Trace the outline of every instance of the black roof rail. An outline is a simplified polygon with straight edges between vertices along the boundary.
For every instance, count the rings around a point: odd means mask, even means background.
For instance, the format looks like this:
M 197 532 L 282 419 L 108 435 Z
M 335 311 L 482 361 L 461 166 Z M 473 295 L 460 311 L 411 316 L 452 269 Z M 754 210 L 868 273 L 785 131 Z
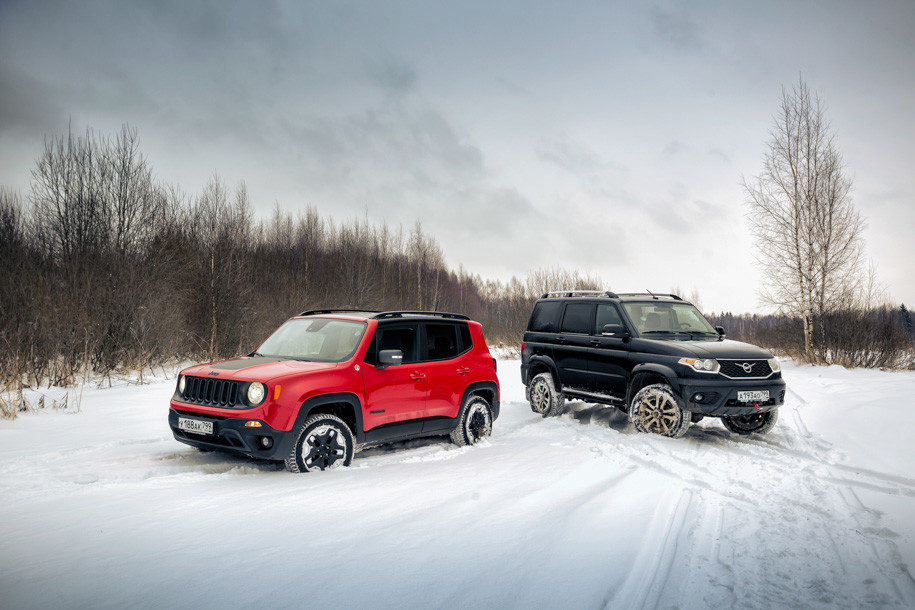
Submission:
M 307 310 L 297 315 L 299 316 L 320 315 L 325 314 L 345 314 L 349 313 L 372 314 L 378 313 L 377 310 L 355 309 L 320 309 L 318 310 Z M 372 317 L 367 315 L 366 317 Z
M 590 290 L 561 290 L 559 291 L 551 291 L 543 294 L 540 298 L 548 298 L 553 295 L 572 297 L 576 295 L 587 296 L 605 296 L 611 298 L 618 298 L 617 294 L 610 291 Z
M 673 294 L 654 293 L 648 292 L 643 293 L 619 293 L 618 297 L 619 296 L 649 296 L 657 300 L 661 298 L 668 298 L 680 301 L 685 301 L 680 296 Z
M 381 319 L 400 318 L 406 316 L 426 316 L 439 317 L 448 319 L 465 320 L 470 320 L 469 316 L 445 312 L 429 311 L 389 311 L 387 312 L 381 312 L 371 317 L 375 319 Z

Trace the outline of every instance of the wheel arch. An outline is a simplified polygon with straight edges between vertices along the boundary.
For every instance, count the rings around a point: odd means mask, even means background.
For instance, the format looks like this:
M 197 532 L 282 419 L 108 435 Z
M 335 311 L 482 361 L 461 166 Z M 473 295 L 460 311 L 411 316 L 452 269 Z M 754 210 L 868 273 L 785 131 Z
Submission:
M 627 410 L 637 392 L 645 387 L 657 383 L 663 383 L 671 386 L 676 394 L 679 394 L 680 388 L 676 375 L 673 370 L 665 366 L 656 364 L 643 364 L 634 368 L 630 376 L 630 380 L 627 388 L 626 401 Z
M 529 386 L 531 380 L 537 375 L 546 372 L 550 373 L 553 378 L 554 384 L 559 388 L 559 381 L 558 368 L 553 360 L 547 356 L 534 356 L 529 360 L 527 371 L 527 377 L 525 385 Z
M 482 381 L 468 385 L 465 389 L 461 401 L 462 408 L 470 396 L 479 396 L 488 402 L 493 411 L 493 419 L 498 418 L 500 407 L 499 386 L 493 381 Z M 461 414 L 459 408 L 458 417 L 459 419 Z
M 308 398 L 303 404 L 296 419 L 295 429 L 307 419 L 315 414 L 328 414 L 337 416 L 349 427 L 358 444 L 364 441 L 364 434 L 361 403 L 358 397 L 351 393 L 335 393 Z

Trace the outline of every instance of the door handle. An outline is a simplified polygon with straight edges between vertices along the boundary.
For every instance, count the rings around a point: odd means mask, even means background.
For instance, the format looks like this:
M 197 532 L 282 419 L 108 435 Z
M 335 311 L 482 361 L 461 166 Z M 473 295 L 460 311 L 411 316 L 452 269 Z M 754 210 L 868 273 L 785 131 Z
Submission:
M 470 373 L 471 369 L 468 367 L 461 367 L 456 370 L 457 374 L 461 375 L 465 375 Z
M 565 341 L 565 337 L 561 336 L 557 336 L 557 338 L 556 339 L 558 343 L 564 343 Z
M 425 379 L 427 374 L 419 372 L 415 372 L 410 375 L 410 379 L 416 380 Z
M 594 346 L 599 346 L 600 344 L 600 340 L 595 338 L 596 339 L 591 339 L 590 343 Z

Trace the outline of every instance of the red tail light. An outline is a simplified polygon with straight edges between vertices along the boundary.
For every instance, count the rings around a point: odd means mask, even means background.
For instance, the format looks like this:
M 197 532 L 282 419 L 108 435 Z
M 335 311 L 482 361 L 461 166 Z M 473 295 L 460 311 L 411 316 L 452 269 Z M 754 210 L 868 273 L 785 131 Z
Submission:
M 521 353 L 523 357 L 523 354 L 526 349 L 527 344 L 526 342 L 522 342 L 521 347 Z
M 497 372 L 497 361 L 494 357 L 492 360 L 493 362 L 494 371 Z

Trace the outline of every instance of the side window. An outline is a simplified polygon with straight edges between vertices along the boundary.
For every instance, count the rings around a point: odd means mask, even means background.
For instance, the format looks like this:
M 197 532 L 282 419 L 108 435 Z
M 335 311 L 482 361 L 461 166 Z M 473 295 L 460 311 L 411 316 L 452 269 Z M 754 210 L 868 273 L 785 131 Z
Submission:
M 600 335 L 604 326 L 608 324 L 623 324 L 615 305 L 611 304 L 599 304 L 597 308 L 595 324 L 595 329 L 593 334 Z
M 590 334 L 593 322 L 594 303 L 568 303 L 566 307 L 561 326 L 561 332 L 586 334 Z
M 529 322 L 528 329 L 535 332 L 558 332 L 558 319 L 560 310 L 562 305 L 562 301 L 545 301 L 536 303 Z
M 427 359 L 431 361 L 438 360 L 444 360 L 456 357 L 458 355 L 457 334 L 457 327 L 453 324 L 428 323 L 425 325 L 426 335 L 426 345 L 428 357 Z
M 379 326 L 372 342 L 377 345 L 377 352 L 384 350 L 394 349 L 403 351 L 403 364 L 412 363 L 419 361 L 419 342 L 418 323 L 411 324 Z
M 473 346 L 471 335 L 468 325 L 466 323 L 462 323 L 458 325 L 459 333 L 461 340 L 461 353 L 463 353 L 471 350 Z

